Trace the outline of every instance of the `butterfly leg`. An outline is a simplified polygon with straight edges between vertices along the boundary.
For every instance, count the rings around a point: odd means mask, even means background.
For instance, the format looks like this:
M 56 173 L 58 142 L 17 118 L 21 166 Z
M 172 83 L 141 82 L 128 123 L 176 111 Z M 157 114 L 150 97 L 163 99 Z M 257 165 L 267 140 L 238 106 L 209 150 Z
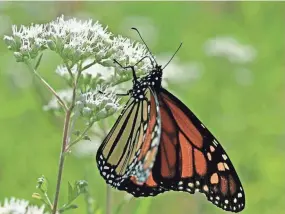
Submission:
M 130 94 L 128 93 L 117 93 L 116 96 L 128 96 Z
M 152 65 L 152 67 L 155 67 L 154 63 L 151 57 L 149 56 L 145 56 L 139 60 L 135 65 L 139 64 L 140 62 L 147 58 L 149 59 Z
M 125 93 L 117 93 L 116 96 L 128 96 L 129 94 L 129 92 Z M 107 94 L 100 90 L 98 92 L 101 94 L 105 94 L 103 95 Z
M 134 80 L 137 81 L 137 77 L 135 71 L 134 66 L 123 66 L 115 59 L 114 58 L 114 63 L 118 64 L 121 68 L 126 69 L 127 69 L 131 68 L 133 75 Z

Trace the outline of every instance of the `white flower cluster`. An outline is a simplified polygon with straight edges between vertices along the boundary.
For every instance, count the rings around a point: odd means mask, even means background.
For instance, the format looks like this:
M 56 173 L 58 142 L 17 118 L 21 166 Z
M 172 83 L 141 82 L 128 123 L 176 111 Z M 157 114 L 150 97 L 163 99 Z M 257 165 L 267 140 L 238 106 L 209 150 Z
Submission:
M 83 61 L 90 58 L 97 63 L 107 66 L 117 67 L 112 60 L 115 59 L 124 65 L 130 62 L 135 63 L 148 53 L 145 46 L 138 43 L 133 42 L 128 39 L 121 36 L 116 37 L 100 24 L 91 20 L 85 21 L 81 21 L 74 18 L 65 21 L 64 16 L 60 16 L 56 20 L 46 24 L 33 24 L 30 26 L 12 26 L 12 36 L 4 36 L 4 40 L 11 51 L 13 51 L 17 61 L 23 61 L 36 58 L 44 49 L 49 49 L 59 54 L 65 62 L 69 62 L 73 65 L 80 61 Z M 146 61 L 141 63 L 138 67 L 144 70 L 151 68 L 150 62 Z
M 118 76 L 115 72 L 115 68 L 113 67 L 106 67 L 100 64 L 97 63 L 82 71 L 81 76 L 81 82 L 84 82 L 83 86 L 87 86 L 87 84 L 89 88 L 95 88 L 98 84 L 111 85 L 115 85 L 116 81 L 116 79 L 120 80 L 122 79 L 122 75 Z M 70 83 L 72 83 L 72 79 L 71 78 L 70 73 L 75 76 L 78 71 L 78 65 L 76 64 L 69 69 L 65 66 L 67 65 L 62 64 L 62 65 L 57 66 L 56 71 L 57 74 L 65 79 Z M 92 59 L 86 59 L 82 64 L 83 68 L 84 67 L 92 63 Z
M 105 58 L 108 53 L 107 50 L 112 46 L 111 33 L 107 32 L 107 27 L 103 29 L 102 25 L 97 22 L 93 24 L 92 20 L 84 21 L 79 21 L 74 18 L 67 21 L 65 21 L 63 15 L 54 21 L 49 23 L 45 27 L 45 34 L 48 46 L 51 50 L 55 50 L 56 52 L 60 54 L 63 59 L 67 58 L 74 62 L 85 59 L 93 55 L 95 56 L 98 62 Z
M 77 102 L 76 101 L 76 106 L 80 111 L 83 117 L 89 118 L 90 122 L 99 121 L 97 120 L 103 119 L 110 116 L 119 110 L 120 108 L 119 100 L 114 92 L 115 91 L 107 91 L 107 87 L 103 87 L 99 86 L 93 91 L 91 91 L 81 94 Z
M 4 204 L 0 204 L 0 214 L 49 214 L 44 212 L 44 205 L 40 207 L 29 205 L 29 202 L 25 200 L 21 199 L 17 199 L 13 197 L 9 199 L 5 199 Z
M 32 24 L 30 27 L 20 26 L 19 28 L 13 24 L 12 28 L 12 32 L 13 36 L 4 36 L 4 40 L 9 49 L 13 51 L 15 57 L 18 62 L 24 61 L 26 59 L 33 59 L 37 57 L 39 53 L 45 49 L 46 49 L 46 42 L 47 42 L 43 35 L 44 30 L 44 26 L 42 25 L 36 25 Z
M 206 42 L 204 48 L 207 55 L 212 56 L 218 56 L 227 58 L 230 62 L 242 64 L 250 62 L 254 60 L 256 56 L 256 50 L 252 47 L 253 46 L 240 44 L 236 39 L 229 37 L 215 37 L 217 38 L 210 39 Z
M 114 38 L 113 41 L 113 53 L 112 58 L 115 59 L 120 62 L 125 62 L 124 63 L 120 63 L 124 65 L 132 65 L 136 64 L 139 60 L 146 56 L 150 56 L 149 52 L 148 51 L 145 47 L 145 46 L 138 43 L 133 43 L 130 39 L 119 36 Z M 141 63 L 137 65 L 139 67 L 141 64 L 143 70 L 148 70 L 152 68 L 152 66 L 149 60 L 145 60 L 141 62 Z
M 107 87 L 97 86 L 95 90 L 84 93 L 78 92 L 78 96 L 75 103 L 76 111 L 81 113 L 82 116 L 90 119 L 90 122 L 99 121 L 97 120 L 103 119 L 110 116 L 116 112 L 120 109 L 119 98 L 117 98 L 116 94 Z M 72 99 L 72 93 L 73 93 L 72 89 L 65 89 L 57 92 L 58 96 L 68 104 L 70 104 Z M 60 105 L 55 97 L 53 97 L 48 104 L 43 107 L 44 111 L 53 110 L 59 110 L 61 109 Z
M 33 24 L 29 26 L 12 26 L 12 36 L 5 36 L 4 39 L 9 49 L 14 52 L 17 61 L 26 62 L 27 60 L 36 59 L 44 50 L 49 49 L 59 54 L 64 63 L 56 68 L 56 73 L 66 79 L 69 87 L 73 88 L 74 84 L 74 79 L 77 78 L 79 73 L 81 74 L 77 85 L 78 89 L 82 94 L 80 99 L 77 93 L 77 107 L 83 105 L 82 114 L 85 115 L 91 114 L 97 121 L 97 117 L 103 118 L 114 113 L 119 107 L 118 100 L 113 92 L 102 94 L 97 94 L 98 90 L 93 90 L 99 85 L 110 86 L 114 86 L 132 79 L 132 73 L 130 69 L 123 69 L 112 60 L 116 59 L 121 65 L 134 65 L 145 56 L 149 53 L 144 45 L 134 42 L 127 38 L 120 36 L 115 36 L 99 23 L 91 20 L 81 21 L 74 18 L 65 21 L 64 16 L 57 17 L 57 19 L 46 24 Z M 150 60 L 145 60 L 136 65 L 137 76 L 145 74 L 152 68 Z M 70 103 L 72 99 L 72 89 L 65 89 L 58 92 L 58 96 L 65 102 Z M 58 110 L 60 106 L 56 98 L 53 98 L 44 108 L 44 110 Z M 85 101 L 79 105 L 78 104 L 83 97 Z M 97 116 L 93 115 L 96 111 Z

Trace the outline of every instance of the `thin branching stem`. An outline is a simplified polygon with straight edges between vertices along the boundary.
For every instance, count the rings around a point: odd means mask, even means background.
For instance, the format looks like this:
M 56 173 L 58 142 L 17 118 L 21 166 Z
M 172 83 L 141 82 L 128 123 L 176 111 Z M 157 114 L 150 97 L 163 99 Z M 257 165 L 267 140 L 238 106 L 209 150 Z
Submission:
M 61 183 L 63 170 L 64 166 L 65 154 L 66 153 L 69 141 L 70 127 L 71 122 L 70 122 L 73 110 L 75 105 L 76 95 L 76 91 L 78 82 L 81 74 L 81 70 L 78 70 L 78 74 L 74 84 L 72 99 L 71 105 L 70 106 L 66 112 L 64 127 L 63 131 L 63 135 L 62 146 L 60 154 L 59 167 L 58 172 L 56 189 L 53 207 L 52 214 L 56 214 L 57 210 L 58 203 L 60 190 Z
M 82 140 L 91 127 L 93 126 L 94 122 L 92 123 L 90 123 L 84 130 L 80 135 L 80 136 L 77 137 L 73 142 L 68 145 L 67 151 L 73 146 L 81 140 Z
M 47 193 L 47 192 L 42 191 L 42 192 L 46 199 L 48 204 L 49 204 L 51 210 L 53 207 L 53 206 L 51 202 Z
M 93 62 L 83 67 L 82 70 L 85 70 L 96 64 L 96 63 L 95 59 Z
M 59 166 L 58 171 L 57 182 L 55 195 L 53 207 L 52 214 L 56 214 L 57 210 L 58 201 L 59 197 L 60 188 L 61 184 L 62 174 L 64 166 L 65 154 L 65 150 L 66 146 L 68 143 L 68 137 L 69 127 L 72 110 L 70 107 L 66 113 L 64 125 L 63 134 L 62 146 L 60 154 Z
M 55 96 L 59 103 L 61 105 L 65 112 L 67 112 L 68 109 L 65 103 L 64 102 L 59 96 L 53 88 L 43 79 L 40 75 L 33 67 L 30 62 L 26 62 L 26 63 L 31 71 L 35 74 L 38 79 L 46 86 L 51 93 Z
M 66 64 L 66 67 L 70 76 L 72 80 L 73 82 L 74 80 L 74 76 L 70 67 Z

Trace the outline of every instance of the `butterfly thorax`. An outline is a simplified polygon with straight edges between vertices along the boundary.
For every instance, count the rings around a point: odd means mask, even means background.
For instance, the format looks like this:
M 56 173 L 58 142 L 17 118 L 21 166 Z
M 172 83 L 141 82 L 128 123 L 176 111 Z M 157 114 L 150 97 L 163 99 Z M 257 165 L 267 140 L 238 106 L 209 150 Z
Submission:
M 153 91 L 157 91 L 161 88 L 162 70 L 161 66 L 156 66 L 149 74 L 143 77 L 136 80 L 133 80 L 133 88 L 134 89 L 130 90 L 130 95 L 137 101 L 145 99 L 145 93 L 146 89 L 150 87 Z

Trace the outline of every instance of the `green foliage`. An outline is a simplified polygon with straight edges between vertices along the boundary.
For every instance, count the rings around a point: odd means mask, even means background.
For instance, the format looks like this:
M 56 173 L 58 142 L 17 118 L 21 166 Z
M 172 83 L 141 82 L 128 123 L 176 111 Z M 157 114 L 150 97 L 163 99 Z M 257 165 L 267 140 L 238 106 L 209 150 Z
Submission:
M 73 204 L 74 200 L 76 200 L 80 195 L 85 194 L 86 194 L 88 190 L 87 189 L 88 184 L 87 181 L 83 180 L 78 180 L 80 181 L 76 181 L 73 186 L 68 181 L 68 199 L 67 203 L 64 204 L 59 210 L 60 213 L 62 213 L 69 210 L 73 209 L 77 209 L 79 207 L 75 204 Z
M 48 209 L 50 212 L 52 208 L 52 204 L 50 199 L 48 195 L 48 182 L 46 178 L 42 175 L 42 176 L 38 178 L 37 184 L 36 188 L 41 192 L 39 193 L 33 193 L 32 197 L 41 201 L 45 204 L 47 209 Z
M 109 25 L 112 31 L 138 38 L 129 28 L 133 27 L 121 23 L 129 16 L 136 17 L 142 16 L 151 19 L 157 32 L 157 41 L 150 47 L 155 55 L 164 52 L 173 53 L 179 42 L 183 40 L 183 45 L 177 56 L 182 62 L 195 61 L 202 63 L 204 69 L 200 79 L 185 85 L 171 85 L 169 89 L 194 111 L 220 141 L 225 148 L 237 170 L 245 189 L 246 202 L 245 214 L 261 214 L 281 213 L 285 210 L 284 179 L 285 169 L 283 165 L 285 160 L 284 87 L 285 74 L 284 69 L 284 3 L 280 2 L 131 2 L 36 2 L 32 4 L 22 2 L 4 3 L 0 10 L 3 17 L 8 17 L 12 23 L 19 24 L 41 23 L 49 21 L 61 13 L 71 16 L 90 17 Z M 1 133 L 0 154 L 0 202 L 6 197 L 13 196 L 30 200 L 35 203 L 41 204 L 31 198 L 35 178 L 42 174 L 49 178 L 49 194 L 54 196 L 58 158 L 60 150 L 62 119 L 41 110 L 50 95 L 45 89 L 37 86 L 37 81 L 20 65 L 14 63 L 14 58 L 4 45 L 0 44 L 1 55 L 0 62 L 0 97 L 1 101 L 0 124 Z M 122 207 L 119 213 L 163 213 L 167 214 L 178 213 L 225 213 L 208 202 L 199 194 L 193 195 L 169 192 L 156 197 L 137 199 L 133 199 Z M 86 174 L 89 185 L 89 193 L 96 203 L 94 214 L 105 214 L 106 185 L 98 172 L 93 158 L 79 159 L 71 154 L 66 160 L 62 183 L 83 178 Z M 206 56 L 203 50 L 203 46 L 206 40 L 220 35 L 232 36 L 242 43 L 252 45 L 257 51 L 257 59 L 245 66 L 233 64 L 224 59 Z M 41 60 L 40 72 L 55 88 L 61 88 L 64 83 L 54 72 L 59 59 L 47 53 Z M 236 80 L 240 67 L 251 71 L 252 83 L 247 85 L 240 85 Z M 77 199 L 78 209 L 70 209 L 69 213 L 87 213 L 86 202 L 82 197 Z M 69 194 L 76 186 L 70 187 L 63 185 L 59 202 L 70 201 Z M 122 201 L 124 196 L 123 192 L 113 191 L 113 212 Z M 41 192 L 33 196 L 37 198 L 45 198 Z M 19 83 L 25 83 L 27 87 L 20 87 Z M 143 36 L 148 33 L 141 30 Z M 6 34 L 11 31 L 6 29 Z

